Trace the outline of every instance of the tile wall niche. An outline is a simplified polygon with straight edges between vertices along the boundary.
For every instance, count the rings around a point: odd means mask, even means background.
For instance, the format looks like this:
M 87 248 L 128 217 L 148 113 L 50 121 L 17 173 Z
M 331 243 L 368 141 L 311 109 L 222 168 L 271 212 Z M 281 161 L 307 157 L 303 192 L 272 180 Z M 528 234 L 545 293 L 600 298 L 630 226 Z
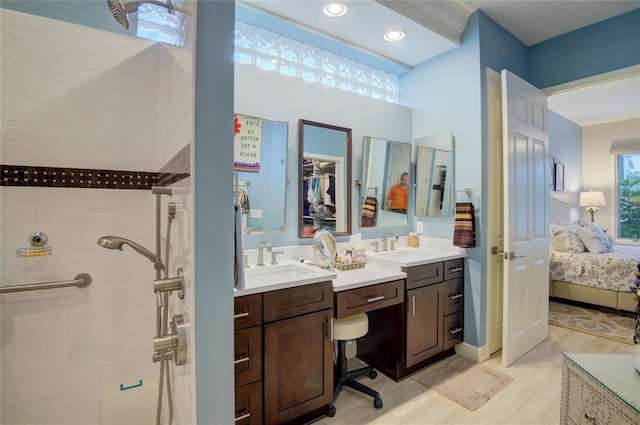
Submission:
M 127 247 L 122 252 L 103 249 L 95 243 L 101 235 L 123 235 L 154 251 L 155 198 L 147 189 L 13 186 L 0 186 L 1 281 L 3 286 L 71 279 L 79 273 L 90 273 L 93 283 L 88 287 L 0 295 L 1 351 L 1 423 L 85 424 L 90 423 L 154 423 L 159 365 L 151 361 L 153 337 L 155 333 L 155 298 L 151 287 L 155 274 L 151 263 Z M 192 29 L 186 25 L 186 48 L 175 48 L 0 8 L 2 99 L 0 160 L 4 169 L 10 165 L 79 170 L 131 170 L 165 177 L 170 162 L 175 170 L 188 175 L 190 162 L 180 151 L 193 140 L 193 77 L 175 84 L 173 77 L 192 75 Z M 191 276 L 191 178 L 173 181 L 174 197 L 163 197 L 163 209 L 170 199 L 179 205 L 172 241 L 171 269 L 181 265 Z M 194 364 L 192 357 L 187 365 L 177 368 L 171 363 L 175 423 L 195 423 Z M 35 229 L 47 233 L 52 254 L 44 257 L 18 258 L 15 251 L 28 246 L 27 237 Z M 193 295 L 190 281 L 185 302 L 172 298 L 172 311 L 192 317 Z M 185 2 L 192 9 L 195 18 L 195 2 Z

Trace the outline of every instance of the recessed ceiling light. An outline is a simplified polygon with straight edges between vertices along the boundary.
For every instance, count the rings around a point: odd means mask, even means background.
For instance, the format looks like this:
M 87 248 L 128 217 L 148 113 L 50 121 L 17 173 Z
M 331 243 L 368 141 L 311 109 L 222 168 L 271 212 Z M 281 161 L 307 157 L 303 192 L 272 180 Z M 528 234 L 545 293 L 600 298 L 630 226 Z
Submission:
M 340 17 L 346 14 L 347 10 L 347 6 L 344 3 L 337 1 L 333 2 L 326 3 L 323 9 L 326 16 L 333 17 Z
M 393 30 L 387 31 L 384 35 L 384 40 L 391 42 L 399 41 L 399 40 L 403 39 L 405 35 L 405 31 L 400 29 L 395 29 Z

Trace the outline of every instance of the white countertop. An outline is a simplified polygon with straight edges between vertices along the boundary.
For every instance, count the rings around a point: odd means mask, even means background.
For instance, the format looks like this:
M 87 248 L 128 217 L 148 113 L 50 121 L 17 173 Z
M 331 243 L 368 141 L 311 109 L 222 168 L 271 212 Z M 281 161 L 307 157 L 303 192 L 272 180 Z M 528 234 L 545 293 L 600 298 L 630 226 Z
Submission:
M 367 261 L 400 269 L 404 267 L 409 267 L 466 257 L 466 250 L 454 247 L 450 248 L 417 248 L 403 247 L 398 249 L 390 251 L 376 253 L 372 252 L 367 252 Z
M 268 265 L 258 268 L 254 265 L 255 261 L 256 250 L 247 250 L 248 264 L 254 264 L 245 269 L 245 288 L 241 290 L 234 289 L 234 297 L 306 285 L 325 281 L 332 280 L 334 293 L 348 290 L 406 278 L 402 268 L 466 257 L 466 250 L 452 246 L 451 241 L 420 237 L 420 247 L 416 248 L 407 247 L 407 237 L 400 237 L 395 251 L 375 253 L 367 249 L 367 262 L 364 268 L 345 271 L 323 269 L 314 265 L 299 262 L 303 258 L 312 262 L 313 255 L 310 246 L 300 246 L 276 247 L 272 249 L 281 251 L 281 255 L 278 259 L 279 265 L 275 266 Z M 362 241 L 362 246 L 369 246 L 371 241 Z
M 406 278 L 406 273 L 399 271 L 396 269 L 377 264 L 367 263 L 364 268 L 346 271 L 336 270 L 335 272 L 337 276 L 333 281 L 333 288 L 334 292 L 338 292 L 396 280 Z

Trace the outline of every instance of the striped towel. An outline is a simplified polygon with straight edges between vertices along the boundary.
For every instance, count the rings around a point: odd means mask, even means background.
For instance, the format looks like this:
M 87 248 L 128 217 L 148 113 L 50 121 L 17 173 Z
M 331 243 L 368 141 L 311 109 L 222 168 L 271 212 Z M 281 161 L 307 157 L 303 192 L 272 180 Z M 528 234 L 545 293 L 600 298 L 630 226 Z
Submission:
M 454 233 L 453 236 L 453 245 L 464 248 L 474 248 L 476 240 L 475 235 L 475 220 L 473 203 L 467 202 L 462 203 L 457 203 L 455 209 Z
M 373 227 L 375 226 L 377 211 L 377 202 L 378 204 L 377 198 L 373 197 L 366 197 L 362 210 L 361 223 L 361 227 Z

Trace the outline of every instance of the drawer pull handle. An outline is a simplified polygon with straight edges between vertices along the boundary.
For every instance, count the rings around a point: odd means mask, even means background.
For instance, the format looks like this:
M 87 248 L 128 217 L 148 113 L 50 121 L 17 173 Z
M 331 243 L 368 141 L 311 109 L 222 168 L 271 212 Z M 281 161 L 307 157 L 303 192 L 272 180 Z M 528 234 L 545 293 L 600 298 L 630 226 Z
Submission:
M 450 334 L 453 335 L 454 335 L 462 331 L 464 329 L 460 327 L 450 330 Z
M 455 294 L 457 295 L 452 295 L 448 297 L 452 300 L 453 300 L 461 298 L 464 295 L 462 294 Z
M 245 312 L 243 313 L 235 314 L 234 316 L 234 320 L 236 319 L 245 318 L 243 317 L 247 317 L 251 314 L 249 312 Z
M 589 420 L 590 422 L 595 420 L 596 418 L 596 417 L 593 413 L 589 412 L 585 412 L 585 418 Z
M 415 318 L 415 296 L 412 296 L 412 314 Z
M 379 295 L 381 296 L 376 296 L 372 298 L 368 298 L 367 301 L 368 303 L 378 301 L 383 299 L 386 297 L 383 295 Z
M 242 363 L 247 362 L 251 359 L 250 358 L 248 355 L 247 357 L 239 358 L 241 359 L 234 360 L 234 365 L 235 365 Z
M 252 414 L 249 413 L 236 417 L 234 421 L 236 422 L 250 417 L 251 415 Z
M 455 268 L 449 268 L 448 270 L 450 273 L 459 272 L 463 270 L 463 268 L 462 267 L 459 267 Z

